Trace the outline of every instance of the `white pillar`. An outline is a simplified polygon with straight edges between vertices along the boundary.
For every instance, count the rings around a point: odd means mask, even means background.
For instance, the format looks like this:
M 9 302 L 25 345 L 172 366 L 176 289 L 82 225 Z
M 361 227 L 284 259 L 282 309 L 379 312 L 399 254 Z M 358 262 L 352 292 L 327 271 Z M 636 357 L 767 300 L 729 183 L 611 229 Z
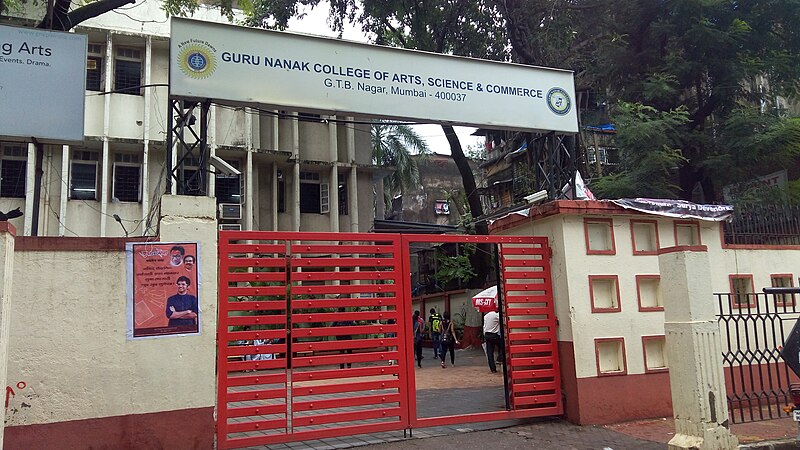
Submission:
M 12 288 L 14 250 L 16 230 L 9 222 L 2 222 L 0 225 L 0 281 L 0 316 L 0 386 L 3 390 L 3 396 L 6 396 L 5 389 L 7 382 L 8 348 L 10 321 L 9 313 L 10 309 L 9 305 Z M 5 413 L 5 408 L 0 408 L 0 450 L 3 448 Z
M 71 152 L 70 146 L 64 145 L 62 148 L 61 175 L 59 214 L 59 227 L 58 236 L 64 236 L 66 231 L 68 193 L 69 187 L 67 181 L 69 174 L 69 165 Z
M 725 450 L 738 448 L 738 440 L 729 430 L 725 382 L 723 372 L 720 333 L 716 315 L 708 256 L 706 246 L 664 248 L 659 253 L 660 283 L 665 313 L 665 332 L 676 433 L 669 443 L 669 449 Z

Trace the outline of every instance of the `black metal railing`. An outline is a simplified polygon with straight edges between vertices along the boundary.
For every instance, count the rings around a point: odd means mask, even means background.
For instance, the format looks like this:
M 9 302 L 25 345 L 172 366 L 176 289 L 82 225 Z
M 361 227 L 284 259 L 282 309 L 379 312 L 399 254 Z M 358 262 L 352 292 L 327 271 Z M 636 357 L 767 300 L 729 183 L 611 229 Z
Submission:
M 722 353 L 730 418 L 732 423 L 752 422 L 788 416 L 783 407 L 791 404 L 789 389 L 790 382 L 797 382 L 797 378 L 780 357 L 780 350 L 799 316 L 796 302 L 800 300 L 800 294 L 788 293 L 766 294 L 726 294 L 715 294 L 719 307 L 717 316 L 721 332 Z
M 783 205 L 781 206 L 769 206 L 736 210 L 730 222 L 724 222 L 724 235 L 725 243 L 730 244 L 759 245 L 800 245 L 800 205 Z

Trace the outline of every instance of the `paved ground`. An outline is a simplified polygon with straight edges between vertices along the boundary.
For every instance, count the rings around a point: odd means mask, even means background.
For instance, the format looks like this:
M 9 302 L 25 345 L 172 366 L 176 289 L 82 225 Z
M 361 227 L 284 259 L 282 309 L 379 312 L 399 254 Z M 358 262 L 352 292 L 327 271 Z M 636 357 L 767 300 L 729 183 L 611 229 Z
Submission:
M 671 418 L 646 420 L 603 426 L 582 427 L 554 418 L 451 425 L 413 430 L 413 436 L 401 431 L 378 433 L 282 444 L 255 448 L 281 450 L 325 450 L 357 447 L 367 449 L 391 450 L 440 448 L 465 450 L 474 449 L 552 449 L 611 450 L 634 449 L 651 450 L 667 448 L 667 442 L 674 436 L 674 423 Z M 456 365 L 442 369 L 438 360 L 433 359 L 431 349 L 426 349 L 422 368 L 415 371 L 418 417 L 448 416 L 505 409 L 502 376 L 489 373 L 482 349 L 458 351 L 456 355 Z M 785 418 L 771 421 L 732 425 L 732 431 L 748 449 L 777 449 L 800 448 L 793 441 L 797 434 L 797 423 Z M 763 444 L 768 441 L 779 444 Z

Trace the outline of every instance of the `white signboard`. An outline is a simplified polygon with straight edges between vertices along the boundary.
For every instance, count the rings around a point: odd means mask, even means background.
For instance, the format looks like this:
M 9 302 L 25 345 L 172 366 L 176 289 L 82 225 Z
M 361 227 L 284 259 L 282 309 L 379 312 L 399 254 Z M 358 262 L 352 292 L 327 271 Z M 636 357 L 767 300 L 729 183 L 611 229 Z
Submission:
M 67 143 L 83 141 L 85 86 L 87 51 L 87 36 L 73 33 L 47 31 L 30 28 L 0 26 L 0 137 L 30 141 L 32 137 L 45 142 Z
M 572 72 L 390 48 L 332 39 L 171 18 L 170 95 L 187 98 L 208 98 L 248 104 L 260 104 L 339 113 L 441 122 L 476 126 L 577 132 L 577 116 Z

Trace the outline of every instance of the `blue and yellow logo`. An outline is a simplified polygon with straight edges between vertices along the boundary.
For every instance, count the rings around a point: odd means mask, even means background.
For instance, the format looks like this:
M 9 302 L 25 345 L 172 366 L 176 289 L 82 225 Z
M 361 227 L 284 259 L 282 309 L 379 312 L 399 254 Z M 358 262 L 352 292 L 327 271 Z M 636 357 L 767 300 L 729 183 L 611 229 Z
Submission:
M 202 79 L 209 77 L 215 71 L 217 63 L 214 51 L 210 46 L 204 43 L 195 42 L 181 48 L 178 56 L 179 64 L 181 71 L 191 78 Z
M 558 115 L 565 115 L 571 110 L 571 99 L 564 89 L 556 87 L 549 90 L 546 96 L 547 105 L 552 112 Z

